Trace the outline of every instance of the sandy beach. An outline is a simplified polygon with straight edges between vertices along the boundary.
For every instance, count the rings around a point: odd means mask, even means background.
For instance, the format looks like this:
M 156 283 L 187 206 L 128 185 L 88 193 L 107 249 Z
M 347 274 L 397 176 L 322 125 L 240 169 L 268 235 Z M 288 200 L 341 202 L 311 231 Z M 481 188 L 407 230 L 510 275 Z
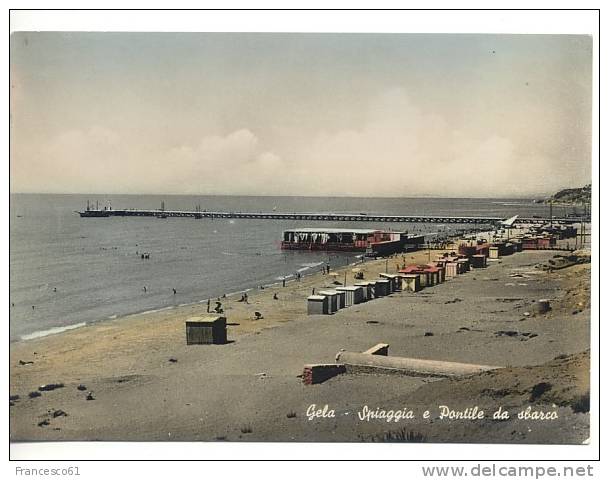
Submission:
M 336 270 L 337 276 L 316 274 L 270 288 L 248 292 L 248 303 L 238 302 L 239 296 L 221 299 L 227 319 L 229 344 L 186 346 L 184 320 L 207 312 L 205 303 L 119 318 L 41 338 L 13 343 L 10 352 L 10 395 L 10 434 L 11 441 L 380 441 L 559 443 L 582 443 L 589 435 L 589 415 L 584 405 L 589 386 L 590 264 L 579 264 L 551 272 L 538 267 L 564 252 L 527 250 L 490 263 L 487 268 L 472 271 L 417 293 L 400 292 L 327 315 L 306 316 L 306 296 L 338 282 L 354 283 L 352 266 Z M 333 363 L 338 350 L 361 352 L 378 343 L 388 343 L 390 355 L 501 366 L 500 370 L 454 379 L 361 374 L 342 374 L 318 385 L 304 386 L 301 377 L 304 363 Z M 428 263 L 430 252 L 422 251 L 366 262 L 361 267 L 366 279 L 377 277 L 379 272 L 395 272 L 398 264 Z M 413 409 L 416 418 L 393 422 L 380 419 L 359 419 L 363 408 L 388 410 Z M 440 420 L 440 405 L 460 410 L 475 406 L 490 413 L 482 420 Z M 538 411 L 556 411 L 556 420 L 518 419 L 516 413 L 529 406 Z M 532 304 L 543 297 L 549 299 L 553 308 L 544 315 L 530 314 Z M 500 406 L 513 413 L 509 420 L 497 421 L 487 417 Z M 64 385 L 30 399 L 28 395 L 47 383 Z M 309 419 L 306 412 L 326 407 L 336 414 Z M 429 419 L 421 418 L 424 410 L 432 411 Z M 255 321 L 255 312 L 260 312 L 264 318 Z

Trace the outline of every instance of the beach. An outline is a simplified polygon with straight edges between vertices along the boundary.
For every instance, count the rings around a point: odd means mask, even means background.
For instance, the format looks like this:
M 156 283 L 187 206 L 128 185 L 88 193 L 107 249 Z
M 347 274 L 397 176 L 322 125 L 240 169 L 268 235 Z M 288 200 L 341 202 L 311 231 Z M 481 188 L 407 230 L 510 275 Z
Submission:
M 562 253 L 548 250 L 519 252 L 417 293 L 401 292 L 344 309 L 332 315 L 306 315 L 306 296 L 345 280 L 353 285 L 353 265 L 331 270 L 337 276 L 318 273 L 272 287 L 248 291 L 248 302 L 239 302 L 240 295 L 220 299 L 229 326 L 227 345 L 185 345 L 185 319 L 206 314 L 206 302 L 113 319 L 49 336 L 10 344 L 10 394 L 19 396 L 10 408 L 10 441 L 67 441 L 71 440 L 144 441 L 391 441 L 410 431 L 405 441 L 449 442 L 582 443 L 589 435 L 589 414 L 577 406 L 589 391 L 590 263 L 584 263 L 553 271 L 538 268 Z M 301 377 L 305 363 L 333 363 L 339 350 L 361 352 L 379 343 L 389 343 L 389 355 L 500 366 L 498 370 L 456 379 L 345 373 L 317 385 L 304 385 Z M 374 279 L 382 272 L 394 273 L 399 264 L 421 264 L 443 252 L 426 250 L 365 262 L 361 267 L 366 279 Z M 461 410 L 474 406 L 492 413 L 500 406 L 514 413 L 508 421 L 440 419 L 441 406 Z M 364 407 L 374 410 L 412 409 L 416 418 L 392 422 L 381 419 L 360 419 Z M 517 419 L 517 413 L 529 407 L 557 413 L 556 420 Z M 550 300 L 553 309 L 542 315 L 531 314 L 531 305 L 541 298 Z M 27 395 L 45 384 L 63 384 L 32 399 Z M 548 383 L 541 395 L 531 394 L 539 383 Z M 421 418 L 424 410 L 431 410 L 430 418 Z M 312 418 L 307 412 L 326 411 Z

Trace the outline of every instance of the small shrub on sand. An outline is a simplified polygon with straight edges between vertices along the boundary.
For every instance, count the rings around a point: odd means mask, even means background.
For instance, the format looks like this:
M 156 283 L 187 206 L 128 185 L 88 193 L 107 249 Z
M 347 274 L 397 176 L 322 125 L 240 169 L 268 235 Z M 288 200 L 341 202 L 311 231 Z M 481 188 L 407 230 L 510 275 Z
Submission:
M 533 386 L 531 390 L 530 401 L 532 402 L 536 400 L 542 396 L 543 394 L 552 389 L 552 384 L 546 382 L 542 382 Z
M 377 434 L 372 436 L 367 439 L 368 441 L 375 442 L 416 443 L 422 443 L 426 441 L 426 437 L 422 433 L 413 431 L 409 431 L 405 428 L 394 431 L 389 431 L 381 434 Z
M 574 413 L 585 413 L 589 412 L 590 408 L 590 393 L 588 392 L 580 396 L 576 397 L 571 401 L 570 405 Z

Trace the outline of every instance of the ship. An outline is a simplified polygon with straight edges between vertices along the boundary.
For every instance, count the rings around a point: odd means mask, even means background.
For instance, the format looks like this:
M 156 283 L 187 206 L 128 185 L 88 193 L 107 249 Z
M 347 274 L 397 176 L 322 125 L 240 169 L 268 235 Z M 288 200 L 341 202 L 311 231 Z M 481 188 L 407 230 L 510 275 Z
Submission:
M 322 228 L 299 228 L 299 229 L 284 230 L 281 245 L 282 250 L 336 251 L 355 252 L 364 252 L 368 256 L 382 256 L 409 250 L 414 250 L 424 243 L 424 237 L 420 235 L 414 235 L 398 231 L 386 231 L 375 229 Z
M 81 217 L 89 218 L 94 217 L 110 217 L 110 212 L 107 207 L 100 209 L 97 201 L 96 204 L 96 208 L 91 208 L 90 202 L 88 200 L 87 203 L 86 210 L 77 212 Z

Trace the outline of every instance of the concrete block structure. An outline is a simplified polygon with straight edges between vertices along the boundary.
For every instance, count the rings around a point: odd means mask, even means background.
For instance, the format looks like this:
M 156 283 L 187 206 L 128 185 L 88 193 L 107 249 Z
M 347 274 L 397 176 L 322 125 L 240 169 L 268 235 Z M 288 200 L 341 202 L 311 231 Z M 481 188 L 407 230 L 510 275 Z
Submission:
M 303 370 L 302 379 L 304 384 L 307 385 L 319 384 L 331 378 L 340 374 L 345 373 L 345 366 L 340 364 L 305 364 Z

